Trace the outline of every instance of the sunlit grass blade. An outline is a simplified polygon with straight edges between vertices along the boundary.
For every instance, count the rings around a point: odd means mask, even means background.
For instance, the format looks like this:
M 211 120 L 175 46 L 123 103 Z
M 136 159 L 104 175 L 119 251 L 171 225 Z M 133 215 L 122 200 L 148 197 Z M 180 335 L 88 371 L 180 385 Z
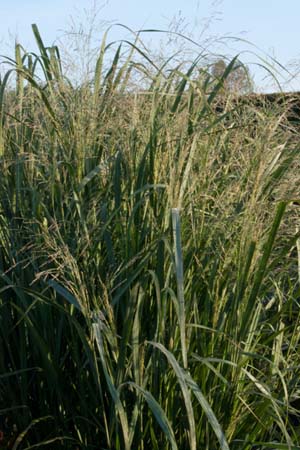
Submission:
M 47 81 L 51 81 L 52 80 L 52 76 L 51 63 L 49 56 L 45 47 L 38 28 L 36 24 L 32 24 L 32 29 L 42 58 L 44 67 L 45 67 L 45 73 Z
M 219 442 L 221 450 L 229 450 L 229 446 L 226 439 L 225 435 L 212 409 L 207 400 L 204 396 L 199 387 L 191 377 L 188 373 L 184 376 L 186 377 L 187 384 L 194 394 L 199 402 L 207 418 L 207 419 L 211 426 Z
M 179 383 L 184 400 L 186 410 L 187 418 L 189 425 L 189 434 L 190 450 L 196 450 L 197 446 L 196 433 L 196 427 L 193 407 L 192 404 L 191 397 L 186 378 L 186 373 L 184 369 L 180 367 L 180 366 L 172 353 L 170 352 L 161 344 L 153 342 L 149 342 L 149 344 L 156 348 L 165 355 L 175 374 L 178 382 Z
M 164 434 L 171 444 L 172 450 L 176 450 L 178 449 L 175 438 L 173 430 L 163 410 L 159 404 L 155 399 L 150 392 L 137 385 L 136 383 L 128 382 L 127 384 L 134 387 L 137 391 L 141 393 L 145 399 L 151 410 L 162 430 Z
M 172 219 L 173 233 L 175 256 L 175 263 L 177 286 L 177 292 L 179 308 L 179 318 L 178 316 L 180 330 L 183 365 L 186 369 L 188 365 L 187 355 L 186 336 L 186 315 L 185 311 L 184 288 L 183 256 L 182 253 L 181 237 L 180 218 L 179 209 L 175 208 L 172 211 Z
M 130 450 L 131 447 L 129 437 L 129 429 L 128 425 L 127 416 L 121 401 L 119 392 L 114 385 L 109 374 L 107 366 L 105 359 L 105 353 L 103 343 L 101 327 L 100 323 L 93 323 L 93 330 L 99 353 L 102 367 L 108 388 L 113 401 L 117 412 L 119 416 L 122 428 L 124 442 L 124 446 L 126 450 Z

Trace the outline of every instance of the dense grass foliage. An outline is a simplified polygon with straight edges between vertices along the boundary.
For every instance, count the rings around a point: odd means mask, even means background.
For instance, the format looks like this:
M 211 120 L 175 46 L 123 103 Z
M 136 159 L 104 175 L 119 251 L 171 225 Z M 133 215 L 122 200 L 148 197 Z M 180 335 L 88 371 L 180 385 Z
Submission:
M 138 43 L 123 43 L 116 51 L 109 65 L 113 47 L 103 42 L 92 80 L 76 87 L 64 76 L 57 47 L 45 48 L 37 28 L 33 27 L 41 55 L 28 54 L 17 44 L 15 61 L 6 59 L 7 71 L 0 84 L 0 410 L 1 448 L 27 449 L 36 448 L 143 450 L 153 449 L 206 450 L 300 449 L 299 314 L 300 255 L 298 190 L 299 136 L 286 120 L 284 108 L 255 108 L 250 104 L 238 109 L 228 96 L 222 114 L 216 113 L 216 103 L 224 94 L 224 81 L 237 64 L 233 59 L 220 80 L 213 79 L 201 66 L 201 56 L 188 65 L 173 67 L 171 59 L 158 68 Z M 136 87 L 139 79 L 144 89 Z

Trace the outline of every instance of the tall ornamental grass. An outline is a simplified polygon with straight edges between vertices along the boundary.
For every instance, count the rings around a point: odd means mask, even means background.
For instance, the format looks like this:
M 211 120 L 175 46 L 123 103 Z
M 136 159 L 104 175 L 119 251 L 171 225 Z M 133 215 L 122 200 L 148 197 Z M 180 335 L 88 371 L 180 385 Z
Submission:
M 285 118 L 286 108 L 242 106 L 224 92 L 225 81 L 238 62 L 233 58 L 221 78 L 214 79 L 198 55 L 194 61 L 173 65 L 172 58 L 157 66 L 139 41 L 108 44 L 104 36 L 92 80 L 75 86 L 65 77 L 58 47 L 45 47 L 36 25 L 32 26 L 40 54 L 27 53 L 18 43 L 14 59 L 2 58 L 7 70 L 0 83 L 0 359 L 0 448 L 27 449 L 32 448 L 122 450 L 198 450 L 300 449 L 299 316 L 300 235 L 299 230 L 299 134 Z

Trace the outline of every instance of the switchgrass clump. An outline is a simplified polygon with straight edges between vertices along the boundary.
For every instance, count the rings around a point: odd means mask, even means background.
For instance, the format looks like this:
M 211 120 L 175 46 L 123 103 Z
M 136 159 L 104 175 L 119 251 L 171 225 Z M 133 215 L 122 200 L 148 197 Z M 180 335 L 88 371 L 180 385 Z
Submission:
M 104 37 L 92 80 L 76 87 L 64 76 L 58 47 L 45 47 L 36 26 L 32 26 L 41 55 L 29 54 L 17 44 L 15 60 L 6 59 L 7 71 L 0 84 L 0 294 L 0 424 L 2 449 L 10 442 L 15 450 L 35 447 L 130 450 L 162 449 L 300 449 L 299 320 L 299 193 L 297 129 L 289 127 L 274 106 L 241 108 L 229 95 L 221 112 L 226 78 L 237 65 L 234 58 L 217 80 L 210 75 L 197 56 L 194 62 L 173 68 L 171 59 L 158 67 L 137 43 L 121 42 L 110 62 L 111 46 Z M 138 89 L 137 79 L 142 79 L 142 89 Z

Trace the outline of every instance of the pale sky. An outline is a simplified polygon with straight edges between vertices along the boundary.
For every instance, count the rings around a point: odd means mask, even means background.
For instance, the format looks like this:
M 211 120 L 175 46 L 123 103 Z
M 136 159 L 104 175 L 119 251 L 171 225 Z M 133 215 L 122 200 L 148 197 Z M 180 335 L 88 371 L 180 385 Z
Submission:
M 300 68 L 300 0 L 151 0 L 101 0 L 97 2 L 99 11 L 95 25 L 95 39 L 100 38 L 108 23 L 121 23 L 135 30 L 147 28 L 167 29 L 172 21 L 177 23 L 179 30 L 190 34 L 201 43 L 208 38 L 214 40 L 227 36 L 238 37 L 249 41 L 257 47 L 231 40 L 224 40 L 224 45 L 217 49 L 221 53 L 234 55 L 243 51 L 241 59 L 246 63 L 250 63 L 250 69 L 254 76 L 258 89 L 272 90 L 267 81 L 261 79 L 262 74 L 252 62 L 258 62 L 258 58 L 249 52 L 254 52 L 264 58 L 266 53 L 275 58 L 295 75 Z M 71 28 L 72 19 L 77 25 L 82 21 L 85 25 L 95 0 L 0 0 L 1 29 L 0 34 L 0 54 L 10 54 L 15 38 L 29 51 L 36 50 L 31 30 L 31 23 L 37 23 L 46 46 L 50 45 Z M 300 90 L 300 74 L 290 83 L 286 83 L 290 76 L 286 73 L 281 81 L 286 90 Z M 124 35 L 119 27 L 114 27 L 110 35 L 112 39 L 121 39 Z M 157 43 L 160 35 L 151 35 L 151 42 Z

